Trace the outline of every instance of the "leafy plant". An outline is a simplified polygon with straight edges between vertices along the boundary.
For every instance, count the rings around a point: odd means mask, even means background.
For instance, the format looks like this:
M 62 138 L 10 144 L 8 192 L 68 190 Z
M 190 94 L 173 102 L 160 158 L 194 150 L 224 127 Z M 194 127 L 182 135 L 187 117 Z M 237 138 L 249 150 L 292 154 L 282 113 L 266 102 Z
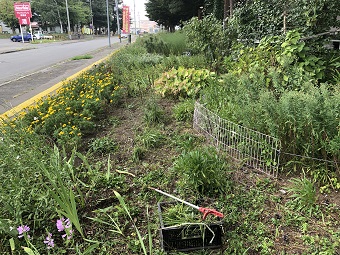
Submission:
M 57 213 L 62 215 L 69 219 L 84 239 L 85 237 L 79 220 L 77 208 L 76 197 L 71 187 L 67 187 L 61 176 L 59 166 L 60 168 L 60 156 L 59 151 L 56 146 L 54 149 L 54 160 L 50 163 L 52 163 L 51 167 L 55 168 L 55 177 L 50 173 L 44 165 L 38 163 L 40 168 L 44 173 L 46 177 L 49 181 L 51 186 L 46 185 L 46 189 L 50 192 L 56 203 L 59 205 L 60 209 L 56 209 Z
M 157 93 L 164 97 L 183 98 L 192 98 L 194 99 L 198 97 L 199 93 L 204 87 L 208 86 L 209 82 L 214 79 L 215 73 L 209 71 L 205 69 L 199 70 L 192 68 L 187 69 L 183 67 L 179 67 L 177 70 L 173 68 L 168 72 L 163 73 L 159 79 L 155 81 L 154 85 L 156 93 Z
M 201 21 L 196 17 L 192 18 L 190 21 L 186 22 L 183 29 L 187 39 L 187 43 L 188 47 L 192 52 L 194 54 L 203 54 L 209 62 L 212 69 L 217 72 L 222 71 L 222 64 L 223 60 L 230 52 L 232 40 L 235 36 L 233 31 L 228 29 L 224 29 L 220 21 L 216 19 L 213 15 L 207 15 Z

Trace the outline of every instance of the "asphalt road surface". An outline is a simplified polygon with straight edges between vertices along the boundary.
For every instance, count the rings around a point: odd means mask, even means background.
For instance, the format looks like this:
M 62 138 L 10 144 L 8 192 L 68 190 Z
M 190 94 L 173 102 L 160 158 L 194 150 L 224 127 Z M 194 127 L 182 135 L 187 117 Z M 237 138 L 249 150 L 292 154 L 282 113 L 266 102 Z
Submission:
M 9 52 L 4 54 L 0 54 L 0 114 L 5 112 L 61 81 L 74 74 L 86 67 L 110 54 L 128 42 L 124 40 L 120 43 L 118 38 L 110 37 L 111 47 L 109 45 L 108 38 L 98 38 L 91 40 L 78 40 L 72 41 L 37 44 L 30 44 L 14 43 L 9 40 L 0 40 L 0 51 Z M 70 59 L 76 56 L 84 55 L 85 53 L 94 57 L 90 59 L 74 60 Z

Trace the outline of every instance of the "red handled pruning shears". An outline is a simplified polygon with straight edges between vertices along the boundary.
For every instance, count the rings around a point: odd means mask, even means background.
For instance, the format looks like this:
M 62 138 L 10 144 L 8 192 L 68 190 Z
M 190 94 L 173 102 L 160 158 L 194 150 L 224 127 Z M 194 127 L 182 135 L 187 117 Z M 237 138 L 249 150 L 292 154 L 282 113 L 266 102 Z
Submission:
M 157 189 L 155 188 L 150 187 L 150 189 L 152 189 L 164 195 L 174 199 L 185 204 L 198 210 L 202 213 L 203 213 L 203 219 L 204 221 L 207 216 L 207 215 L 212 214 L 220 218 L 222 218 L 224 217 L 223 213 L 216 211 L 218 210 L 208 208 L 200 207 L 183 200 L 165 192 Z

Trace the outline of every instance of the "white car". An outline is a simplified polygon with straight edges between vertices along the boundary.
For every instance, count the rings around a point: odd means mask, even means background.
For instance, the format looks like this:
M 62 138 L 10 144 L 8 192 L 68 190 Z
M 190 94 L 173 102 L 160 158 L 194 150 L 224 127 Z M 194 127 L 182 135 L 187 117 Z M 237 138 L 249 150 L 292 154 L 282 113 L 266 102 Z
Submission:
M 39 39 L 37 40 L 43 39 L 43 35 L 44 36 L 42 32 L 41 31 L 37 31 L 33 33 L 34 39 Z

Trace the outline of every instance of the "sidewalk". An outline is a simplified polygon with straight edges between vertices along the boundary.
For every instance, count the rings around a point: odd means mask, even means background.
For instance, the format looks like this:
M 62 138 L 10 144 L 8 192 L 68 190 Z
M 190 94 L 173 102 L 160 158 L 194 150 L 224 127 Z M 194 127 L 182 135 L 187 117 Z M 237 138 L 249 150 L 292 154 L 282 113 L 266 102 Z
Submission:
M 0 54 L 4 54 L 19 51 L 28 50 L 36 48 L 35 45 L 27 42 L 24 43 L 20 42 L 12 42 L 11 45 L 1 45 L 0 48 Z

